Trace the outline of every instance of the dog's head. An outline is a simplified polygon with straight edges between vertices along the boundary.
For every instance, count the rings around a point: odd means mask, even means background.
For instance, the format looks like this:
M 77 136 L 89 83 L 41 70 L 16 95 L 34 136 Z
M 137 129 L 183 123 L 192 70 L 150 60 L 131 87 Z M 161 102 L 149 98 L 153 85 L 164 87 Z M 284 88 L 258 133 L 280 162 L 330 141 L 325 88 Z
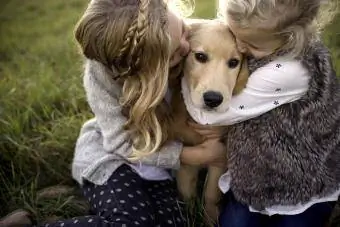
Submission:
M 249 72 L 246 62 L 242 55 L 237 49 L 235 39 L 227 26 L 221 22 L 215 21 L 205 21 L 190 24 L 190 32 L 189 39 L 191 50 L 184 64 L 184 78 L 187 82 L 190 93 L 190 97 L 194 105 L 198 108 L 219 112 L 224 112 L 228 109 L 230 100 L 232 96 L 242 90 L 247 81 Z

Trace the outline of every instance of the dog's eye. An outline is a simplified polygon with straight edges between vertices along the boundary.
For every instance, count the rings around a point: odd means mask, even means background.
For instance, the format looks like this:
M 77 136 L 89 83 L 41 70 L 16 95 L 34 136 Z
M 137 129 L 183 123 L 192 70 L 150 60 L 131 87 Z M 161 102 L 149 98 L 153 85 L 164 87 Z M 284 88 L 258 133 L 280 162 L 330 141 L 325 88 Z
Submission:
M 202 63 L 206 63 L 208 61 L 208 57 L 207 54 L 201 52 L 197 52 L 196 54 L 195 52 L 195 56 L 196 60 Z
M 232 58 L 234 59 L 230 59 L 228 62 L 228 66 L 231 68 L 236 68 L 238 65 L 240 61 L 238 59 Z

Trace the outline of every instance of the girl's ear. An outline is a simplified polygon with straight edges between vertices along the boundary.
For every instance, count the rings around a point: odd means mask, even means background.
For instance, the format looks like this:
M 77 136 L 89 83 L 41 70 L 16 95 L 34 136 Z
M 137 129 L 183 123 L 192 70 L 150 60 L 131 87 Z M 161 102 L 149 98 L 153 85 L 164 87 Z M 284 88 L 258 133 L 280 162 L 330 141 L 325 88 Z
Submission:
M 247 59 L 245 58 L 243 58 L 240 70 L 236 81 L 235 86 L 233 90 L 233 95 L 235 95 L 241 92 L 245 87 L 249 76 L 249 72 L 248 68 Z

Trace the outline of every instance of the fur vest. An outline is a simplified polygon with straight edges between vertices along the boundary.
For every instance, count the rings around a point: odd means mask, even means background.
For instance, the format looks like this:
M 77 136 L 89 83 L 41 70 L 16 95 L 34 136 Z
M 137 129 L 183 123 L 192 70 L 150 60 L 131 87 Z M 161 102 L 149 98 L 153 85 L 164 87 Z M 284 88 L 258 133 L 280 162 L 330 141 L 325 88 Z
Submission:
M 229 157 L 228 166 L 232 180 L 230 186 L 237 200 L 245 204 L 250 205 L 259 210 L 272 205 L 292 205 L 309 201 L 314 196 L 324 196 L 333 192 L 339 188 L 340 184 L 340 86 L 331 62 L 331 57 L 327 48 L 320 42 L 314 42 L 301 57 L 302 64 L 309 70 L 311 77 L 308 91 L 301 99 L 278 107 L 256 118 L 230 126 L 223 139 L 226 144 Z M 253 70 L 267 63 L 268 59 L 259 61 L 250 61 L 250 69 Z

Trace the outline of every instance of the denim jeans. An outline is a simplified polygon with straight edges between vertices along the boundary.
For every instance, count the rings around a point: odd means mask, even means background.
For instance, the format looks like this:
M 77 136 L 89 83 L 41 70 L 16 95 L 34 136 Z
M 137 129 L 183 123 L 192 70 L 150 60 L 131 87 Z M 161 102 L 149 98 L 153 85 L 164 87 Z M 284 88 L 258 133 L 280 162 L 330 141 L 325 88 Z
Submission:
M 315 204 L 309 208 L 305 212 L 295 215 L 277 215 L 269 216 L 249 211 L 248 205 L 245 205 L 237 201 L 231 192 L 228 192 L 224 197 L 225 203 L 222 209 L 221 214 L 219 218 L 219 227 L 324 227 L 330 217 L 336 202 L 327 202 Z

